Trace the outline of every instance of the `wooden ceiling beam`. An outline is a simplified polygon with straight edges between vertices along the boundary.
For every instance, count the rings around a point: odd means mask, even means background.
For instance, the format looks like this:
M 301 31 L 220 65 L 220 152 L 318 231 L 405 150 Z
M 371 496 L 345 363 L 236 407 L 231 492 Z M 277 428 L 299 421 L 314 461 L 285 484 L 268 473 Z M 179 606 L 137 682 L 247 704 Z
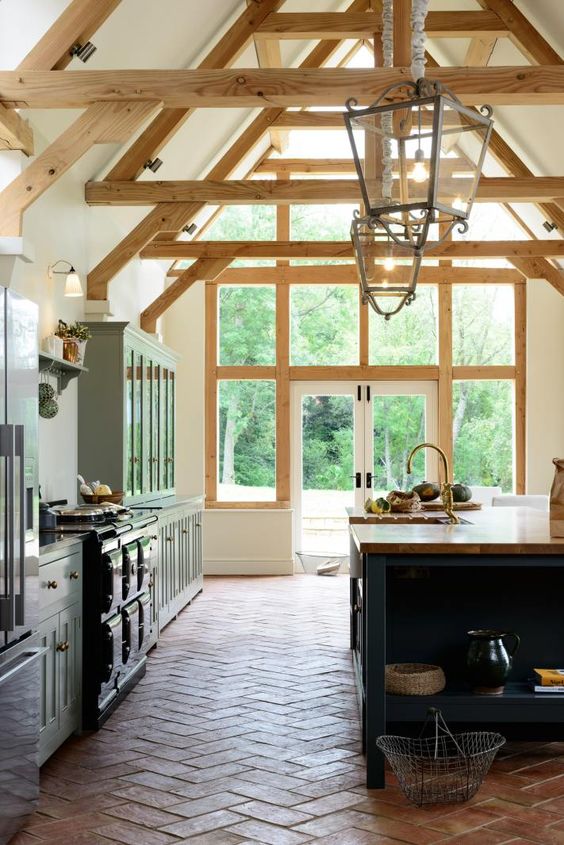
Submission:
M 382 16 L 374 12 L 357 13 L 343 12 L 328 13 L 324 12 L 297 12 L 295 13 L 273 13 L 268 15 L 257 31 L 255 38 L 259 40 L 283 39 L 330 39 L 371 38 L 382 30 Z M 470 38 L 483 33 L 499 37 L 508 36 L 508 25 L 494 12 L 474 11 L 450 11 L 448 12 L 431 12 L 427 15 L 425 29 L 427 37 L 463 37 Z M 394 12 L 399 4 L 395 3 Z
M 34 144 L 33 131 L 28 121 L 23 119 L 17 111 L 0 106 L 0 150 L 21 150 L 25 155 L 30 156 L 34 154 Z
M 154 159 L 181 127 L 193 112 L 193 108 L 165 108 L 155 118 L 107 174 L 107 179 L 136 179 L 143 171 L 146 162 Z M 265 16 L 274 11 L 282 5 L 283 0 L 249 0 L 249 5 L 199 65 L 200 69 L 228 67 L 235 61 L 247 45 L 254 32 Z
M 222 272 L 218 281 L 223 284 L 260 285 L 284 282 L 291 284 L 359 284 L 356 263 L 346 264 L 342 263 L 333 265 L 294 265 L 271 267 L 229 267 Z M 418 284 L 519 284 L 525 281 L 524 275 L 517 269 L 491 268 L 423 266 L 418 277 Z M 168 277 L 179 277 L 185 270 L 175 268 L 167 272 Z
M 87 281 L 88 297 L 92 299 L 106 299 L 110 282 L 129 261 L 139 253 L 140 249 L 160 232 L 174 231 L 179 232 L 203 209 L 203 204 L 188 204 L 180 203 L 173 206 L 164 204 L 157 206 L 89 272 Z M 248 155 L 281 113 L 282 109 L 264 109 L 241 134 L 208 174 L 209 178 L 227 178 L 244 157 Z M 301 68 L 306 69 L 318 67 L 328 60 L 339 47 L 341 41 L 324 41 L 315 47 L 301 64 Z M 366 9 L 366 0 L 353 0 L 348 10 L 359 11 Z
M 279 258 L 346 259 L 354 258 L 351 241 L 154 241 L 140 252 L 141 258 L 164 259 L 224 258 L 273 259 Z M 564 257 L 564 240 L 548 239 L 544 240 L 468 241 L 447 241 L 441 244 L 429 243 L 425 255 L 425 259 L 445 258 L 460 259 L 560 257 Z M 385 243 L 373 246 L 373 256 L 384 257 L 389 248 Z
M 497 15 L 507 28 L 510 37 L 519 49 L 533 64 L 546 65 L 556 65 L 562 62 L 559 55 L 550 45 L 511 0 L 478 0 L 482 8 Z
M 84 45 L 117 7 L 122 0 L 72 0 L 53 24 L 17 67 L 17 71 L 62 70 L 72 61 L 72 50 L 77 44 Z
M 410 79 L 409 67 L 381 68 L 370 69 L 333 68 L 164 70 L 36 71 L 0 71 L 0 102 L 9 107 L 42 108 L 83 108 L 97 101 L 121 101 L 158 100 L 173 108 L 203 107 L 214 108 L 340 106 L 353 94 L 360 104 L 369 104 L 388 86 Z M 479 68 L 443 67 L 434 69 L 433 77 L 451 89 L 466 105 L 481 105 L 485 101 L 493 105 L 560 105 L 564 103 L 564 67 L 560 65 L 530 67 L 516 66 Z
M 19 236 L 21 232 L 21 214 L 82 156 L 96 143 L 124 142 L 159 106 L 159 102 L 113 103 L 104 102 L 92 105 L 15 179 L 0 192 L 0 236 Z
M 539 278 L 547 280 L 560 294 L 564 294 L 564 271 L 555 267 L 548 260 L 537 257 L 528 258 L 524 257 L 511 257 L 510 260 L 513 266 L 529 278 Z
M 231 259 L 200 259 L 180 274 L 140 315 L 140 325 L 143 330 L 151 333 L 155 333 L 157 319 L 190 287 L 198 281 L 213 280 L 227 267 Z
M 92 182 L 86 183 L 85 196 L 88 205 L 155 205 L 161 203 L 203 203 L 215 205 L 244 205 L 265 204 L 286 205 L 294 203 L 311 204 L 355 203 L 361 201 L 359 179 L 306 179 L 195 180 Z M 564 177 L 482 177 L 477 188 L 476 202 L 536 202 L 549 198 L 564 196 Z M 451 185 L 454 192 L 458 181 L 464 186 L 467 180 L 453 178 Z
M 284 111 L 275 121 L 275 125 L 282 128 L 298 130 L 334 130 L 345 131 L 345 126 L 343 118 L 344 112 L 337 111 L 311 110 L 305 110 L 303 111 Z M 422 117 L 422 126 L 432 126 L 432 113 L 423 112 Z M 453 125 L 455 120 L 454 116 L 444 114 L 444 125 Z

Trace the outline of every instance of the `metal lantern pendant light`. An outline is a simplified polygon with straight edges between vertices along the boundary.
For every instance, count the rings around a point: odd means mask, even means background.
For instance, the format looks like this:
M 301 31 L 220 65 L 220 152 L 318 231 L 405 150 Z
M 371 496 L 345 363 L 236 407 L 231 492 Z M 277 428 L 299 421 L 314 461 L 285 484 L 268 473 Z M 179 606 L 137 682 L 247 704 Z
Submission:
M 428 0 L 413 0 L 412 13 L 413 50 L 412 73 L 416 82 L 403 82 L 387 88 L 375 103 L 367 108 L 357 108 L 357 100 L 348 99 L 344 116 L 364 204 L 364 215 L 353 220 L 351 233 L 364 299 L 378 312 L 388 318 L 414 299 L 419 267 L 428 241 L 441 242 L 456 225 L 462 233 L 466 230 L 493 124 L 491 107 L 483 106 L 479 111 L 463 106 L 455 95 L 439 83 L 424 79 L 424 24 Z M 392 0 L 383 0 L 383 38 L 384 66 L 392 66 L 393 21 Z M 378 298 L 396 297 L 396 306 L 388 311 L 376 303 Z

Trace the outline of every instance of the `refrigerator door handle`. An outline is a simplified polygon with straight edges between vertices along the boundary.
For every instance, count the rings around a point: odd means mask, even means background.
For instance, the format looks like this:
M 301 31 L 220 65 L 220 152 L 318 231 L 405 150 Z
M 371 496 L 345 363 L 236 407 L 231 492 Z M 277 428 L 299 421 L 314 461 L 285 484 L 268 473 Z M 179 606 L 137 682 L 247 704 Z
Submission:
M 7 670 L 2 674 L 0 674 L 0 686 L 9 680 L 22 669 L 36 660 L 50 650 L 48 646 L 28 648 L 25 653 L 19 658 L 11 662 L 8 666 Z
M 15 598 L 14 545 L 14 453 L 15 449 L 14 436 L 14 426 L 10 424 L 1 424 L 0 429 L 0 456 L 6 460 L 6 486 L 4 503 L 6 524 L 4 556 L 5 574 L 6 580 L 5 584 L 6 596 L 0 596 L 0 630 L 7 632 L 12 631 L 15 626 Z
M 26 549 L 25 545 L 26 517 L 25 508 L 26 504 L 25 489 L 25 434 L 24 425 L 14 425 L 15 435 L 15 455 L 19 460 L 19 481 L 18 485 L 19 505 L 19 536 L 18 540 L 19 558 L 19 582 L 20 592 L 15 597 L 15 609 L 16 625 L 25 625 L 25 577 Z

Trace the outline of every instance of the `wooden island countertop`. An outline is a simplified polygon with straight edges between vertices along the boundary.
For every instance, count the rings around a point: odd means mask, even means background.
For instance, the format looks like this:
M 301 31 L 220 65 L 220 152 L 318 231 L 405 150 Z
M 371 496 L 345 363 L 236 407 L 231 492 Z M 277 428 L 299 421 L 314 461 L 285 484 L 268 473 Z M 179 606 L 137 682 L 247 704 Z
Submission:
M 429 524 L 385 524 L 385 520 L 380 524 L 373 515 L 364 515 L 357 508 L 349 511 L 351 536 L 360 554 L 400 554 L 404 555 L 421 554 L 459 554 L 564 555 L 564 538 L 550 538 L 549 514 L 530 508 L 488 507 L 481 510 L 459 512 L 459 516 L 472 524 L 433 524 L 432 518 L 444 516 L 439 513 L 429 513 Z M 421 518 L 421 511 L 413 515 Z

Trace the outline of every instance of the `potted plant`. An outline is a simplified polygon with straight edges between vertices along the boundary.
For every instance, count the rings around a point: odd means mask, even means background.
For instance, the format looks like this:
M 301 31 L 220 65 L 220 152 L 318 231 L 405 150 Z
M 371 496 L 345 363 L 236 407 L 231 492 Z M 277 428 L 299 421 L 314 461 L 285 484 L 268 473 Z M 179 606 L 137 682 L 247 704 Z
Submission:
M 87 326 L 79 321 L 69 324 L 62 320 L 59 320 L 57 329 L 55 335 L 63 339 L 63 357 L 71 363 L 82 364 L 84 359 L 86 343 L 91 337 L 91 333 Z

